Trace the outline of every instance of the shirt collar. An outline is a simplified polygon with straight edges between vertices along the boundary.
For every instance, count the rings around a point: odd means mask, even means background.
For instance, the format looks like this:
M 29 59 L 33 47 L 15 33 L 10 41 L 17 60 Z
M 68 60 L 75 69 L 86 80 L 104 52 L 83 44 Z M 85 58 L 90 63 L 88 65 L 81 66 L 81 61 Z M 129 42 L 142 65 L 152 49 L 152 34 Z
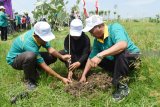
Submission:
M 106 24 L 104 27 L 104 35 L 103 39 L 97 39 L 99 42 L 104 43 L 104 40 L 109 36 L 108 27 Z

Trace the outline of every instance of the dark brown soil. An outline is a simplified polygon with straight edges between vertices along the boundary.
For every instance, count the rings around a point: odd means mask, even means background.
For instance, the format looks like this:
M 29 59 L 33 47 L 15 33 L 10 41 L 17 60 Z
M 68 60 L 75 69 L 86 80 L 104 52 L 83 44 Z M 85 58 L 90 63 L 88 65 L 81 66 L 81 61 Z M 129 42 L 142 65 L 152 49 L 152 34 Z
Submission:
M 112 78 L 108 76 L 108 74 L 107 73 L 103 73 L 99 72 L 100 73 L 94 73 L 87 78 L 87 82 L 85 83 L 81 83 L 77 81 L 73 80 L 73 82 L 67 86 L 65 87 L 65 91 L 70 94 L 76 97 L 83 95 L 85 95 L 93 93 L 97 90 L 105 91 L 110 88 L 112 84 L 111 85 Z

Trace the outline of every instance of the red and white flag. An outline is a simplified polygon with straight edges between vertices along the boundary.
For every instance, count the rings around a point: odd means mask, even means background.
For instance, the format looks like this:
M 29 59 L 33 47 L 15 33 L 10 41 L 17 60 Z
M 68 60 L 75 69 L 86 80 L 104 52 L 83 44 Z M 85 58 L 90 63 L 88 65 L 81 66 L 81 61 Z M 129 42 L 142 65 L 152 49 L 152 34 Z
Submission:
M 83 8 L 85 17 L 88 18 L 89 17 L 85 6 L 86 5 L 85 0 L 83 0 L 84 3 Z
M 98 14 L 98 0 L 96 0 L 96 5 L 95 3 L 96 11 L 97 16 Z

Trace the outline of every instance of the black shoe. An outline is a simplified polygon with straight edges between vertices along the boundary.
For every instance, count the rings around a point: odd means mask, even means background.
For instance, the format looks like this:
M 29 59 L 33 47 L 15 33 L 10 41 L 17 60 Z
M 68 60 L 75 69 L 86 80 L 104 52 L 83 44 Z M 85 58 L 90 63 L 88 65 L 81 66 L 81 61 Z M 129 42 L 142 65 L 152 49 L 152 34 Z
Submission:
M 29 81 L 27 81 L 26 85 L 28 90 L 33 90 L 37 87 L 36 83 Z
M 12 105 L 13 104 L 16 104 L 17 101 L 21 99 L 27 98 L 28 100 L 29 96 L 29 93 L 27 92 L 22 92 L 12 97 L 10 101 Z
M 129 92 L 129 88 L 127 84 L 121 84 L 117 87 L 119 88 L 113 93 L 113 98 L 115 101 L 119 101 L 126 97 L 127 95 L 128 97 Z

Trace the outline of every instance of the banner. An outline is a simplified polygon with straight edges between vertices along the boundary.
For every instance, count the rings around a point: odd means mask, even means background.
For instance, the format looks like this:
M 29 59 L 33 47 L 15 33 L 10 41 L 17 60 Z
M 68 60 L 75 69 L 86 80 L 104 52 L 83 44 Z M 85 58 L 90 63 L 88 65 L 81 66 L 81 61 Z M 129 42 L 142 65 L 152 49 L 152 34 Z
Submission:
M 9 15 L 10 15 L 11 18 L 13 18 L 12 5 L 12 1 L 10 0 L 0 0 L 0 1 L 4 6 L 6 8 L 5 12 Z

